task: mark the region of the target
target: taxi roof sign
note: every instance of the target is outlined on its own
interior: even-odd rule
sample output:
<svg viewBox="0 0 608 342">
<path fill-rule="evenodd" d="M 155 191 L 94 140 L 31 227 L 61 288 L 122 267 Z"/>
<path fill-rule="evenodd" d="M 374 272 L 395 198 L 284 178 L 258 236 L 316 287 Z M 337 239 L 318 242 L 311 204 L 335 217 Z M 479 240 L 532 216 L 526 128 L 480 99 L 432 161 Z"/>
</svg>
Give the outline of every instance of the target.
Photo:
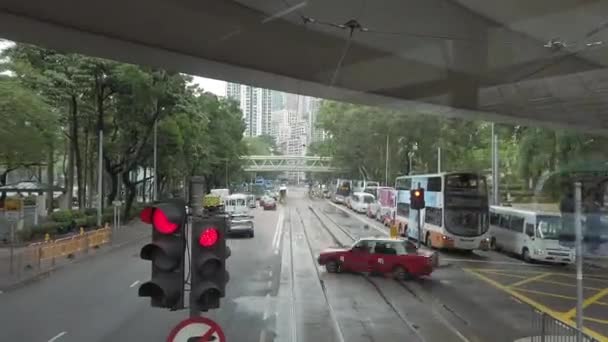
<svg viewBox="0 0 608 342">
<path fill-rule="evenodd" d="M 208 194 L 203 197 L 203 207 L 205 208 L 209 208 L 221 206 L 221 199 L 218 195 Z"/>
</svg>

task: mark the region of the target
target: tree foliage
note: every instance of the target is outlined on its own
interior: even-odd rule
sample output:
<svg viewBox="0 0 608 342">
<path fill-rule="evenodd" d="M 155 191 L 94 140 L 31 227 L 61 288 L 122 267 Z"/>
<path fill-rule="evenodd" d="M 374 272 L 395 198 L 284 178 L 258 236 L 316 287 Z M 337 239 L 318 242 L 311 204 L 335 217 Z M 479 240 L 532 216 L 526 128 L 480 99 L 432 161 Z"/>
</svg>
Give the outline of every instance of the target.
<svg viewBox="0 0 608 342">
<path fill-rule="evenodd" d="M 104 202 L 110 203 L 119 195 L 124 185 L 127 212 L 141 187 L 148 187 L 152 177 L 150 169 L 153 165 L 153 140 L 155 125 L 158 133 L 158 177 L 161 195 L 180 192 L 188 178 L 194 175 L 205 176 L 209 187 L 220 185 L 224 180 L 225 168 L 237 169 L 241 166 L 239 156 L 246 152 L 242 139 L 244 128 L 241 112 L 234 103 L 203 92 L 191 83 L 191 77 L 174 72 L 55 51 L 24 44 L 16 44 L 3 52 L 1 69 L 10 72 L 0 80 L 0 118 L 8 125 L 0 138 L 8 152 L 0 156 L 5 164 L 41 161 L 47 157 L 47 146 L 52 146 L 54 153 L 67 162 L 65 180 L 69 199 L 73 183 L 78 185 L 77 199 L 81 207 L 94 204 L 98 146 L 103 133 L 103 165 L 105 177 L 109 182 L 104 188 Z M 61 141 L 56 144 L 48 144 L 53 139 Z"/>
<path fill-rule="evenodd" d="M 491 166 L 491 123 L 419 114 L 413 111 L 403 111 L 389 110 L 329 101 L 324 101 L 320 109 L 318 127 L 328 132 L 328 138 L 309 147 L 309 154 L 333 156 L 338 165 L 348 170 L 348 176 L 381 180 L 385 179 L 386 148 L 388 136 L 389 172 L 389 183 L 398 175 L 406 174 L 411 170 L 417 173 L 437 172 L 438 163 L 438 148 L 441 148 L 441 171 L 469 170 L 489 173 Z M 608 152 L 605 148 L 607 141 L 606 137 L 555 129 L 498 124 L 495 128 L 499 141 L 500 168 L 504 184 L 525 187 L 533 186 L 545 174 L 566 166 L 592 160 L 606 161 Z"/>
</svg>

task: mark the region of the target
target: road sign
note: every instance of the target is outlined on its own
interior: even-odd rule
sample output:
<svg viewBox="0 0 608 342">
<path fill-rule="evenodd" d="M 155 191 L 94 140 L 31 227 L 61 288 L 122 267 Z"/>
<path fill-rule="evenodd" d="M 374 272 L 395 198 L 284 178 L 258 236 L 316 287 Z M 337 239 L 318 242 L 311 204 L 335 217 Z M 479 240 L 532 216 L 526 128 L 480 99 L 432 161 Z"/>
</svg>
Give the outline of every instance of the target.
<svg viewBox="0 0 608 342">
<path fill-rule="evenodd" d="M 209 341 L 220 342 L 225 342 L 226 340 L 225 336 L 219 324 L 209 318 L 201 317 L 192 317 L 181 322 L 173 328 L 168 337 L 166 342 L 205 342 Z"/>
<path fill-rule="evenodd" d="M 22 215 L 23 204 L 23 200 L 20 198 L 7 198 L 5 201 L 5 216 L 8 221 L 12 222 L 16 222 L 20 220 Z"/>
</svg>

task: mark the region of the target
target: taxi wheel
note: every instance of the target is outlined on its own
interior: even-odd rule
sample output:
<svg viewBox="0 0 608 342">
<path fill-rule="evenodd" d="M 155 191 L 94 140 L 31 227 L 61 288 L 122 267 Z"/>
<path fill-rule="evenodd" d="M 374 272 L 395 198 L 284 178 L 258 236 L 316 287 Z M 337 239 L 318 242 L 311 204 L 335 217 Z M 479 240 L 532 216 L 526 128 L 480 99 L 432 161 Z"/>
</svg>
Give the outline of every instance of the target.
<svg viewBox="0 0 608 342">
<path fill-rule="evenodd" d="M 424 244 L 428 247 L 432 248 L 431 240 L 430 237 L 430 233 L 427 232 L 425 236 L 425 242 Z"/>
<path fill-rule="evenodd" d="M 403 267 L 401 266 L 397 266 L 393 269 L 392 274 L 393 278 L 397 280 L 406 280 L 411 278 L 411 277 L 410 273 Z"/>
<path fill-rule="evenodd" d="M 340 266 L 338 262 L 334 260 L 330 260 L 325 266 L 327 272 L 330 273 L 339 273 L 340 271 Z"/>
</svg>

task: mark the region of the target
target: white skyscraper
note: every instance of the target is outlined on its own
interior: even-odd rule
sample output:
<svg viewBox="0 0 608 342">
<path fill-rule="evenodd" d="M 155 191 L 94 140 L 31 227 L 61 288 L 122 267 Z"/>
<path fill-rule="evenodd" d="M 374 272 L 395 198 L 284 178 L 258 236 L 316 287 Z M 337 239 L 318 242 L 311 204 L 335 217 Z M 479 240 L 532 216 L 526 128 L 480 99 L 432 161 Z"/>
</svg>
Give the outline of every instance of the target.
<svg viewBox="0 0 608 342">
<path fill-rule="evenodd" d="M 271 130 L 271 116 L 272 100 L 271 91 L 267 89 L 256 88 L 250 86 L 231 83 L 227 83 L 227 87 L 226 92 L 228 97 L 238 101 L 246 124 L 245 136 L 258 136 L 264 134 L 270 134 Z"/>
</svg>

